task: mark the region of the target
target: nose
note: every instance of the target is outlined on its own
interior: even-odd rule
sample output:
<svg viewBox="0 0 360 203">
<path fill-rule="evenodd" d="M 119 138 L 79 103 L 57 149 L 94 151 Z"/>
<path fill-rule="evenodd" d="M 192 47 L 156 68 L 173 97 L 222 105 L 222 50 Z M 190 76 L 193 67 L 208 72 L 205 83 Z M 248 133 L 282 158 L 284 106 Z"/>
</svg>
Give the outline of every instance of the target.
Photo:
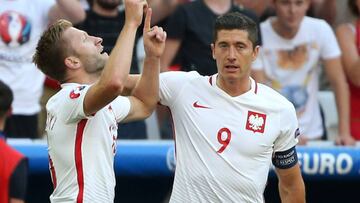
<svg viewBox="0 0 360 203">
<path fill-rule="evenodd" d="M 236 51 L 234 47 L 232 46 L 230 46 L 229 50 L 228 59 L 230 62 L 234 62 L 236 59 L 235 55 L 236 57 Z"/>
</svg>

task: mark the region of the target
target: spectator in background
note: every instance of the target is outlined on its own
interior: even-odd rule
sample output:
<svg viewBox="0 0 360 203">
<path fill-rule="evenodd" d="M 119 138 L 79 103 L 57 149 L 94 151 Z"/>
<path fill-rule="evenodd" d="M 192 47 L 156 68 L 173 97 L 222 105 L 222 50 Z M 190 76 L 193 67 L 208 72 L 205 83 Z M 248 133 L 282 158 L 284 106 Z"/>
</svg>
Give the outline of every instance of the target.
<svg viewBox="0 0 360 203">
<path fill-rule="evenodd" d="M 341 53 L 334 34 L 330 26 L 323 20 L 308 17 L 304 17 L 310 4 L 310 0 L 274 0 L 274 7 L 277 15 L 260 24 L 261 31 L 264 35 L 259 60 L 253 64 L 254 74 L 255 79 L 260 82 L 265 82 L 285 96 L 293 103 L 296 109 L 300 124 L 300 130 L 302 134 L 300 137 L 300 144 L 304 144 L 309 140 L 317 140 L 321 139 L 325 131 L 320 113 L 320 109 L 318 100 L 319 78 L 320 67 L 318 65 L 320 60 L 322 60 L 329 80 L 335 92 L 337 107 L 339 114 L 339 131 L 336 140 L 337 144 L 350 145 L 354 145 L 354 139 L 350 136 L 349 121 L 349 97 L 348 86 L 341 65 L 340 55 Z"/>
<path fill-rule="evenodd" d="M 147 6 L 146 1 L 132 0 L 125 0 L 125 23 L 110 56 L 103 52 L 102 39 L 98 37 L 90 36 L 84 31 L 74 28 L 69 21 L 61 20 L 52 25 L 43 34 L 39 40 L 33 60 L 43 72 L 62 83 L 62 89 L 49 100 L 46 106 L 47 112 L 47 122 L 46 127 L 51 176 L 55 188 L 50 198 L 51 202 L 114 202 L 115 177 L 113 164 L 116 151 L 117 127 L 117 122 L 130 120 L 143 119 L 150 115 L 157 103 L 158 97 L 158 77 L 160 69 L 160 56 L 164 51 L 166 35 L 162 28 L 155 26 L 150 29 L 151 9 L 147 9 L 147 13 L 144 25 L 145 66 L 140 79 L 133 90 L 129 90 L 126 85 L 131 63 L 132 52 L 129 51 L 134 48 L 135 37 L 137 29 L 142 21 L 144 10 Z M 131 92 L 134 96 L 127 97 L 119 96 Z"/>
<path fill-rule="evenodd" d="M 345 74 L 346 74 L 349 85 L 350 93 L 350 129 L 351 134 L 356 140 L 360 140 L 360 55 L 360 14 L 360 0 L 348 0 L 348 4 L 350 12 L 357 17 L 352 22 L 341 24 L 337 29 L 337 35 L 341 50 L 344 54 L 342 56 L 342 61 Z"/>
<path fill-rule="evenodd" d="M 62 18 L 68 19 L 73 22 L 79 22 L 85 18 L 85 13 L 79 1 L 75 0 L 34 0 L 30 1 L 26 0 L 18 0 L 14 1 L 6 0 L 0 0 L 0 80 L 4 81 L 12 90 L 14 94 L 14 101 L 12 107 L 12 115 L 8 119 L 5 128 L 6 135 L 10 137 L 25 137 L 34 138 L 38 137 L 38 114 L 40 110 L 39 100 L 43 92 L 44 75 L 39 71 L 31 61 L 31 58 L 40 35 L 45 30 L 49 23 L 53 22 L 57 19 Z"/>
<path fill-rule="evenodd" d="M 125 21 L 125 10 L 118 7 L 122 4 L 122 0 L 114 0 L 110 1 L 106 0 L 88 0 L 90 8 L 86 13 L 86 20 L 75 26 L 87 32 L 91 35 L 99 36 L 103 39 L 104 51 L 110 53 L 115 45 L 117 37 L 124 25 Z M 141 121 L 135 121 L 127 123 L 123 123 L 119 124 L 118 133 L 118 139 L 147 139 L 146 124 L 142 119 Z M 149 6 L 152 7 L 154 15 L 152 19 L 152 23 L 157 23 L 169 14 L 176 5 L 176 0 L 148 0 Z M 130 73 L 140 73 L 137 57 L 137 49 L 133 49 L 132 61 L 131 66 Z M 135 46 L 143 34 L 141 29 L 139 28 L 136 34 L 135 41 Z"/>
<path fill-rule="evenodd" d="M 3 132 L 7 117 L 11 114 L 11 106 L 13 99 L 13 95 L 11 89 L 5 84 L 0 80 L 0 203 L 24 203 L 25 201 L 27 182 L 28 166 L 27 159 L 20 153 L 7 144 L 5 140 L 5 136 L 4 132 Z"/>
<path fill-rule="evenodd" d="M 254 11 L 258 17 L 260 22 L 261 22 L 265 21 L 268 17 L 276 15 L 275 14 L 275 12 L 272 6 L 272 0 L 234 0 L 234 3 L 240 6 Z"/>
</svg>

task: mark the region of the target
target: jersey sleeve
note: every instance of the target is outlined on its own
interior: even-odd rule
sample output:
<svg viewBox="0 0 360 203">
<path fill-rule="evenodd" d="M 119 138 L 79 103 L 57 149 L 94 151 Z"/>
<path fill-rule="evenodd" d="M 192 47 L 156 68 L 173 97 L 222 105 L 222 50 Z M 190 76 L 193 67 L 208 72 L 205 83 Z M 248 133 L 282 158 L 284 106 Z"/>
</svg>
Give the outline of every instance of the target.
<svg viewBox="0 0 360 203">
<path fill-rule="evenodd" d="M 274 152 L 282 152 L 288 150 L 293 147 L 298 143 L 298 139 L 297 138 L 300 133 L 299 130 L 297 117 L 295 109 L 292 104 L 289 104 L 287 108 L 284 108 L 280 114 L 279 117 L 280 115 L 279 123 L 280 121 L 280 126 L 282 126 L 280 135 L 278 137 L 275 141 L 274 146 Z"/>
<path fill-rule="evenodd" d="M 69 123 L 76 122 L 82 119 L 89 118 L 93 117 L 91 116 L 86 116 L 84 110 L 84 99 L 86 94 L 90 87 L 91 86 L 78 85 L 80 86 L 75 86 L 67 87 L 61 91 L 64 91 L 62 95 L 61 100 L 63 102 L 57 102 L 58 106 L 54 108 L 59 108 L 62 113 L 62 115 L 64 115 L 66 122 Z"/>
<path fill-rule="evenodd" d="M 317 31 L 320 34 L 318 38 L 319 40 L 320 38 L 321 48 L 320 52 L 322 60 L 323 59 L 329 59 L 338 57 L 341 55 L 341 51 L 338 44 L 336 37 L 332 29 L 329 24 L 322 20 L 321 22 L 321 26 L 318 27 L 321 28 Z"/>
<path fill-rule="evenodd" d="M 160 74 L 160 79 L 159 77 L 160 82 L 159 91 L 160 103 L 163 105 L 167 106 L 171 106 L 171 104 L 175 102 L 178 96 L 183 89 L 184 85 L 189 81 L 195 78 L 201 76 L 195 71 L 188 72 L 176 71 L 168 71 L 170 72 L 165 72 Z"/>
<path fill-rule="evenodd" d="M 111 102 L 111 108 L 112 108 L 115 115 L 116 120 L 118 123 L 124 119 L 129 113 L 131 105 L 130 100 L 126 97 L 120 96 Z"/>
</svg>

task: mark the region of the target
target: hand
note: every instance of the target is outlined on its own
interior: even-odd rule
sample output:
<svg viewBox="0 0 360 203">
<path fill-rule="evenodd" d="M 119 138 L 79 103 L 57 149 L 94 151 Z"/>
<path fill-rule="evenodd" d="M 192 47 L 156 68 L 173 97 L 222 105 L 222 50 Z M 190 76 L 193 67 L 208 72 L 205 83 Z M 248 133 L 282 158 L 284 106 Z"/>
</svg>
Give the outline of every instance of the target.
<svg viewBox="0 0 360 203">
<path fill-rule="evenodd" d="M 355 140 L 352 136 L 347 134 L 348 135 L 341 135 L 337 136 L 335 141 L 336 143 L 336 145 L 353 146 L 356 144 Z"/>
<path fill-rule="evenodd" d="M 144 25 L 143 34 L 144 42 L 144 46 L 145 52 L 147 57 L 159 57 L 163 54 L 165 46 L 166 37 L 166 33 L 161 27 L 155 26 L 150 29 L 152 10 L 151 8 L 147 8 L 146 15 Z"/>
<path fill-rule="evenodd" d="M 300 135 L 298 138 L 299 141 L 297 145 L 306 145 L 308 141 L 308 137 L 307 139 L 304 135 Z"/>
<path fill-rule="evenodd" d="M 124 0 L 125 8 L 125 24 L 129 24 L 138 27 L 142 22 L 143 15 L 145 10 L 147 9 L 148 5 L 146 0 Z"/>
</svg>

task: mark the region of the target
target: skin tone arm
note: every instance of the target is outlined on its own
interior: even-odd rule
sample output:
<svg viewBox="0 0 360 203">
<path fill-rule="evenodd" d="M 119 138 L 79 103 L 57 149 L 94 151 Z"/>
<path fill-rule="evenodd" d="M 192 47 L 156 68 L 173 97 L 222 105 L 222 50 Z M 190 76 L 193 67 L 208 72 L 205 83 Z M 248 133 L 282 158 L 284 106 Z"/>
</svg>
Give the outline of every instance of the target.
<svg viewBox="0 0 360 203">
<path fill-rule="evenodd" d="M 339 134 L 336 140 L 336 144 L 343 145 L 354 145 L 355 141 L 350 134 L 349 117 L 349 95 L 348 86 L 345 77 L 344 72 L 342 69 L 340 58 L 330 59 L 324 60 L 325 69 L 327 77 L 334 91 L 335 95 L 338 113 L 339 127 Z"/>
<path fill-rule="evenodd" d="M 336 33 L 337 37 L 342 53 L 347 53 L 342 55 L 342 62 L 345 73 L 349 79 L 354 85 L 359 86 L 360 86 L 360 59 L 355 42 L 355 33 L 351 30 L 349 26 L 345 24 L 338 26 Z"/>
<path fill-rule="evenodd" d="M 10 198 L 10 199 L 9 203 L 24 203 L 24 201 L 19 199 L 14 198 Z"/>
<path fill-rule="evenodd" d="M 179 49 L 181 44 L 181 40 L 175 39 L 167 39 L 166 42 L 164 54 L 161 57 L 161 72 L 163 72 L 168 71 L 168 67 L 169 67 L 171 63 Z"/>
<path fill-rule="evenodd" d="M 138 81 L 136 84 L 135 88 L 132 92 L 132 96 L 130 97 L 131 107 L 129 115 L 125 119 L 125 121 L 129 121 L 141 119 L 145 118 L 151 115 L 152 111 L 156 108 L 156 105 L 159 99 L 158 93 L 159 89 L 159 81 L 160 61 L 160 57 L 164 51 L 165 46 L 166 34 L 161 27 L 154 26 L 151 30 L 150 28 L 151 18 L 152 11 L 150 7 L 147 11 L 144 27 L 144 45 L 146 56 L 144 62 L 144 69 Z M 129 79 L 132 86 L 134 84 L 134 80 Z M 136 80 L 136 77 L 131 78 Z"/>
<path fill-rule="evenodd" d="M 48 15 L 50 24 L 54 23 L 56 20 L 61 19 L 66 19 L 75 24 L 80 22 L 84 20 L 86 16 L 86 15 L 85 11 L 80 2 L 81 1 L 75 0 L 57 0 L 55 5 L 51 8 Z"/>
<path fill-rule="evenodd" d="M 147 5 L 146 1 L 130 0 L 125 0 L 125 24 L 106 64 L 98 81 L 92 86 L 91 86 L 86 95 L 84 101 L 84 111 L 88 116 L 96 112 L 115 99 L 122 91 L 130 70 L 132 54 L 129 50 L 133 50 L 136 32 L 136 31 L 142 20 L 143 14 L 143 10 Z"/>
<path fill-rule="evenodd" d="M 282 203 L 305 203 L 305 186 L 302 178 L 299 164 L 296 165 L 288 169 L 280 169 L 276 168 L 276 173 L 278 177 L 279 181 L 279 191 Z"/>
</svg>

